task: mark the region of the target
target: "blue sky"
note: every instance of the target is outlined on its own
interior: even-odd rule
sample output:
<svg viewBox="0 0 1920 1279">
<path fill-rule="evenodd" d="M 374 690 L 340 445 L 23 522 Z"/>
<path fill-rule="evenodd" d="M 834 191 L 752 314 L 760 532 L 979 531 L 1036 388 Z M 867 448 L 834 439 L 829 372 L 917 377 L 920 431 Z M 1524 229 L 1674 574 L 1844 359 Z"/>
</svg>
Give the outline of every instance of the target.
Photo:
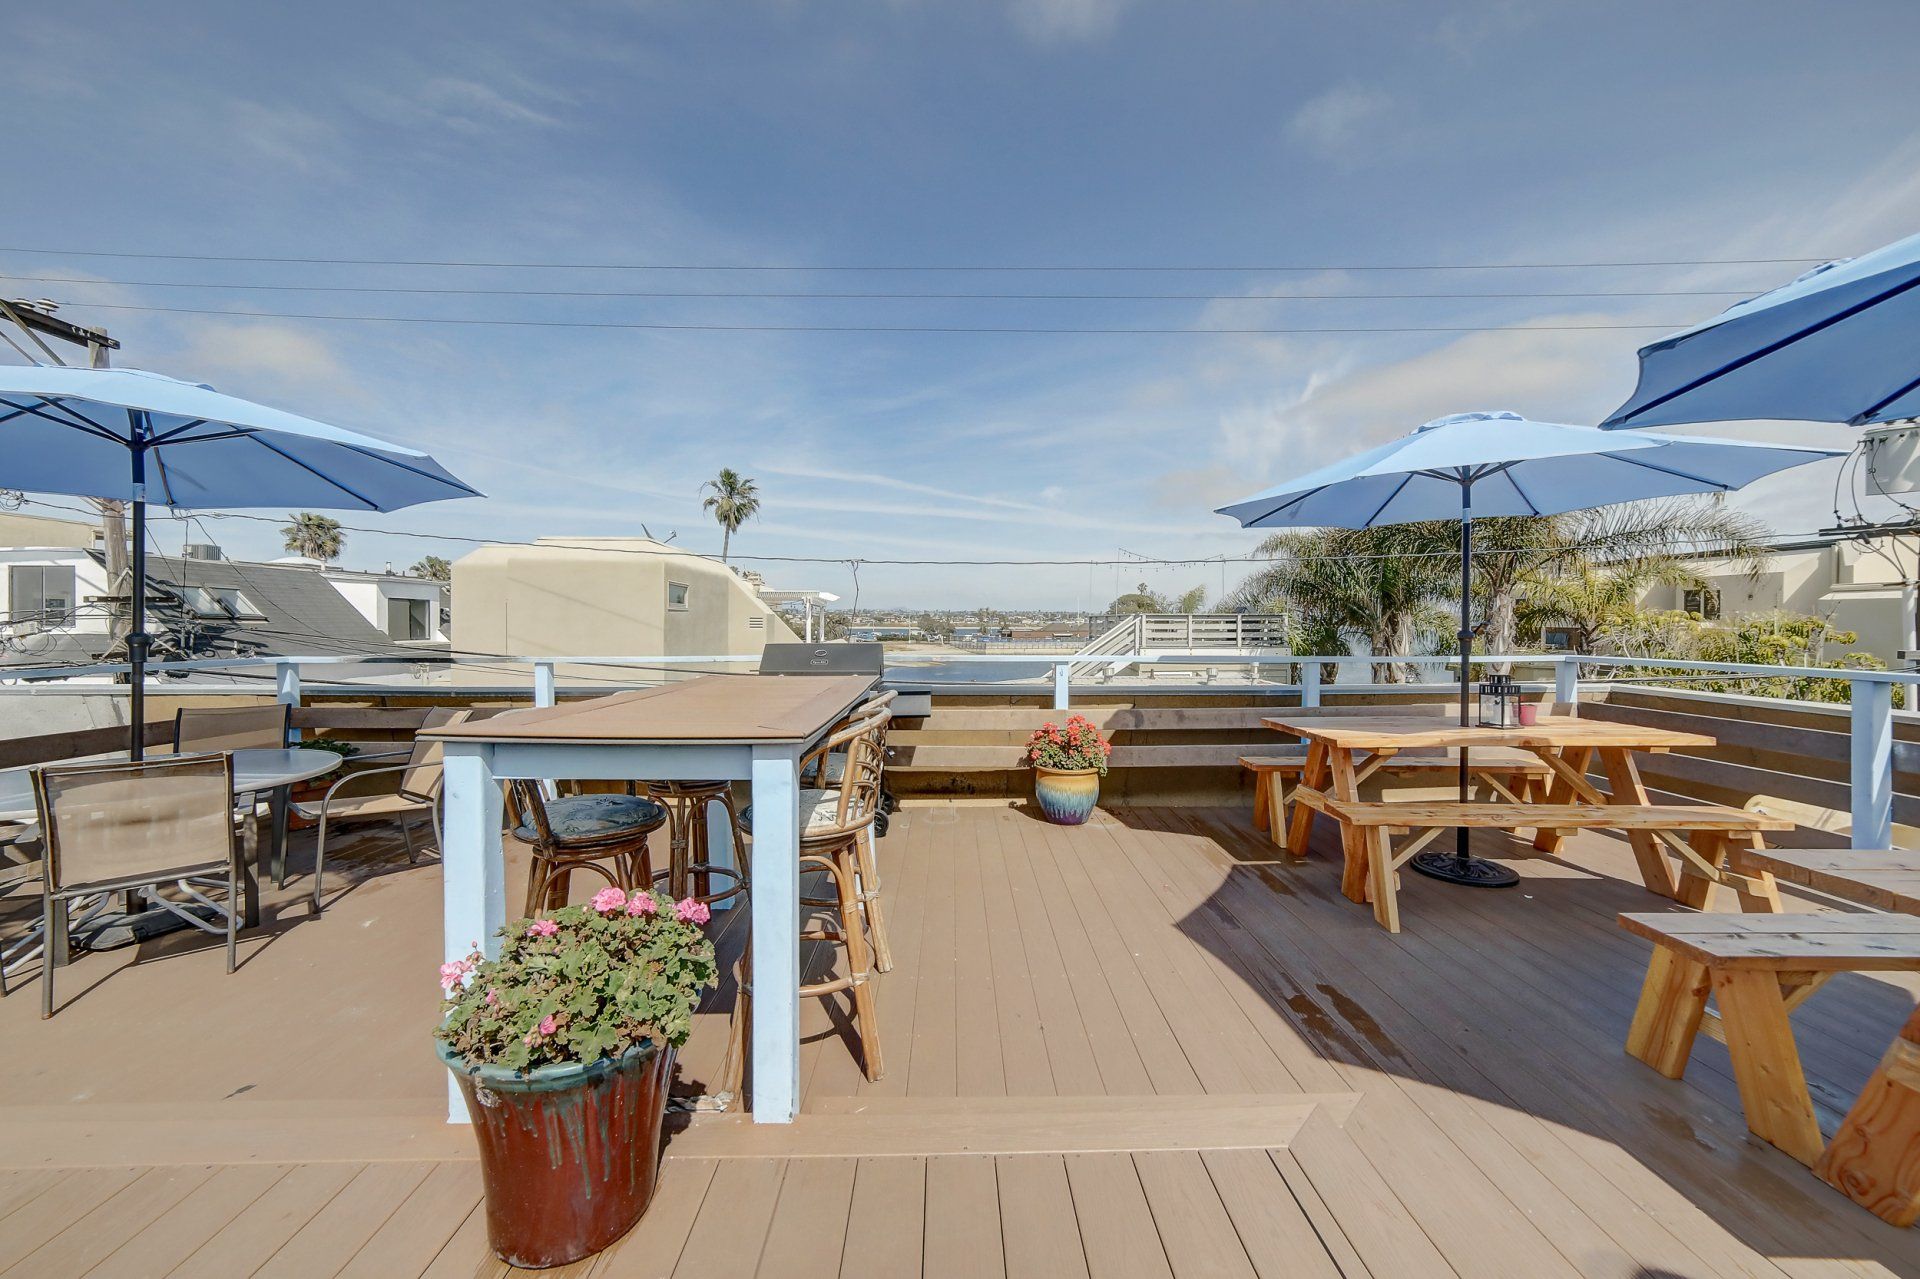
<svg viewBox="0 0 1920 1279">
<path fill-rule="evenodd" d="M 10 296 L 50 296 L 124 340 L 121 358 L 427 449 L 492 496 L 353 521 L 389 529 L 500 537 L 678 531 L 680 544 L 718 550 L 696 490 L 723 464 L 758 478 L 766 513 L 734 541 L 740 554 L 936 560 L 1243 555 L 1256 541 L 1210 508 L 1451 411 L 1504 407 L 1549 420 L 1594 422 L 1632 388 L 1635 346 L 1797 273 L 1795 265 L 1389 273 L 1332 268 L 1437 263 L 1550 263 L 1850 255 L 1920 228 L 1919 8 L 1906 3 L 1254 4 L 1239 0 L 920 0 L 265 5 L 179 1 L 166 5 L 14 6 L 0 21 L 16 89 L 8 148 L 18 193 L 0 209 L 0 272 L 92 283 L 0 281 Z M 858 574 L 862 603 L 1081 607 L 1142 579 L 1167 590 L 1231 580 L 1241 569 L 867 566 Z M 82 257 L 76 250 L 281 257 L 742 266 L 1304 266 L 1300 271 L 507 270 Z M 386 288 L 660 292 L 1181 293 L 1181 299 L 588 298 L 239 290 L 260 283 Z M 1828 521 L 1827 478 L 1796 472 L 1741 498 L 1784 532 Z M 277 318 L 268 312 L 759 327 L 740 331 L 397 324 Z M 1253 293 L 1703 292 L 1714 295 L 1250 300 Z M 794 326 L 1155 328 L 1155 335 L 781 331 Z M 776 585 L 853 592 L 847 565 L 751 562 Z M 448 546 L 356 533 L 345 560 L 374 568 Z M 1196 334 L 1192 328 L 1485 327 L 1483 332 Z M 265 525 L 210 521 L 216 539 L 242 555 L 278 553 Z M 1848 433 L 1800 424 L 1748 433 L 1827 442 Z"/>
</svg>

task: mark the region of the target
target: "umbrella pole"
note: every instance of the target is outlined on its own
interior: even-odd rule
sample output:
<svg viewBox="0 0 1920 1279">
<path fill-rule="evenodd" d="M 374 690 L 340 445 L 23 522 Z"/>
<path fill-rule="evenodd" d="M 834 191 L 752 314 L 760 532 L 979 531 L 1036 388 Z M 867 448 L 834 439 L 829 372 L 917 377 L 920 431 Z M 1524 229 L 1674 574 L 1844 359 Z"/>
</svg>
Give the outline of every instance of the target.
<svg viewBox="0 0 1920 1279">
<path fill-rule="evenodd" d="M 145 630 L 146 592 L 146 507 L 145 494 L 146 450 L 144 414 L 136 413 L 132 434 L 131 475 L 131 573 L 130 628 L 127 640 L 129 667 L 130 759 L 137 762 L 144 757 L 144 693 L 148 640 Z"/>
<path fill-rule="evenodd" d="M 1455 851 L 1450 854 L 1436 851 L 1418 853 L 1409 863 L 1416 872 L 1451 883 L 1485 887 L 1509 887 L 1518 883 L 1518 875 L 1507 867 L 1469 855 L 1467 827 L 1456 827 Z M 1472 479 L 1462 478 L 1460 628 L 1458 632 L 1459 688 L 1459 723 L 1462 730 L 1471 726 L 1471 661 L 1473 630 L 1471 622 L 1472 552 Z M 1459 749 L 1457 776 L 1459 802 L 1470 800 L 1470 748 L 1463 742 Z"/>
</svg>

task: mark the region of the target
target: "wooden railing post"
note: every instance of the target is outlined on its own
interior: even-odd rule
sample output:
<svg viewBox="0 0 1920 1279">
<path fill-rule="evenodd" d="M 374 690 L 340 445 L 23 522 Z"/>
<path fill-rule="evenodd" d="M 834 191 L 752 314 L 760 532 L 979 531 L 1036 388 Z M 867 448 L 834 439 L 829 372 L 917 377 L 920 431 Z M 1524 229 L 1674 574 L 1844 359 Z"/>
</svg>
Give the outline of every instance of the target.
<svg viewBox="0 0 1920 1279">
<path fill-rule="evenodd" d="M 1852 680 L 1851 687 L 1851 784 L 1852 846 L 1861 849 L 1888 849 L 1892 847 L 1893 805 L 1893 746 L 1892 683 L 1874 680 Z"/>
<path fill-rule="evenodd" d="M 533 665 L 533 700 L 536 707 L 551 707 L 555 705 L 556 695 L 554 662 L 546 661 L 536 661 Z"/>
</svg>

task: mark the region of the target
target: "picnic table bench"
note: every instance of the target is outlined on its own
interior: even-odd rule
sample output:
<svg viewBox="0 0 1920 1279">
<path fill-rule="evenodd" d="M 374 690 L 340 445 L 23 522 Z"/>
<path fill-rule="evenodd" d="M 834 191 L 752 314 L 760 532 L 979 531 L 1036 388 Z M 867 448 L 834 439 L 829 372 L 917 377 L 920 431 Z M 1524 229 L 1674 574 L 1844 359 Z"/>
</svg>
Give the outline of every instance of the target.
<svg viewBox="0 0 1920 1279">
<path fill-rule="evenodd" d="M 1255 830 L 1269 831 L 1274 844 L 1286 845 L 1288 782 L 1298 784 L 1306 769 L 1309 751 L 1305 746 L 1239 757 L 1241 766 L 1255 775 L 1253 822 Z M 1532 796 L 1535 786 L 1545 787 L 1553 771 L 1531 752 L 1509 748 L 1489 748 L 1470 753 L 1469 770 L 1473 780 L 1506 797 L 1524 801 Z M 1385 755 L 1377 768 L 1367 769 L 1367 776 L 1391 777 L 1404 782 L 1422 778 L 1435 785 L 1453 779 L 1458 769 L 1458 752 L 1426 750 Z"/>
<path fill-rule="evenodd" d="M 1364 885 L 1377 910 L 1385 903 L 1389 930 L 1397 931 L 1397 870 L 1442 833 L 1459 828 L 1511 830 L 1524 827 L 1550 830 L 1605 829 L 1650 833 L 1681 852 L 1680 871 L 1686 885 L 1679 896 L 1703 903 L 1716 884 L 1731 883 L 1743 896 L 1778 903 L 1771 876 L 1743 874 L 1726 869 L 1729 856 L 1737 844 L 1755 841 L 1761 831 L 1791 829 L 1791 823 L 1722 805 L 1625 805 L 1582 803 L 1504 803 L 1480 801 L 1349 801 L 1302 789 L 1298 797 L 1303 805 L 1326 813 L 1360 836 L 1349 843 L 1342 891 Z M 1414 834 L 1398 848 L 1392 847 L 1391 836 L 1400 830 Z M 1355 847 L 1364 849 L 1364 856 L 1354 856 Z"/>
<path fill-rule="evenodd" d="M 1718 1004 L 1721 1036 L 1727 1045 L 1749 1130 L 1804 1163 L 1824 1180 L 1891 1223 L 1908 1227 L 1920 1215 L 1920 1009 L 1909 1017 L 1830 1143 L 1823 1143 L 1789 1020 L 1790 1013 L 1835 973 L 1850 971 L 1920 971 L 1920 917 L 1907 914 L 1695 914 L 1620 914 L 1620 926 L 1653 942 L 1655 947 L 1627 1038 L 1628 1052 L 1669 1078 L 1681 1079 L 1707 1014 L 1709 996 Z"/>
</svg>

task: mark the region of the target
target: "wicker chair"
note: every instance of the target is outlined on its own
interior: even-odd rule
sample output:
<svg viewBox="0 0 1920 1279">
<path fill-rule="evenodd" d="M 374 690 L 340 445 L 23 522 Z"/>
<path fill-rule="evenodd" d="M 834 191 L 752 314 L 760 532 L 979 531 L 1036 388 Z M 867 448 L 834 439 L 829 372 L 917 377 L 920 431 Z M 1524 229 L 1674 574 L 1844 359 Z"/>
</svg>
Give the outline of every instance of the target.
<svg viewBox="0 0 1920 1279">
<path fill-rule="evenodd" d="M 884 937 L 884 920 L 877 892 L 867 901 L 860 887 L 863 866 L 871 846 L 871 827 L 879 806 L 884 731 L 891 712 L 884 700 L 870 704 L 831 733 L 814 755 L 845 748 L 847 761 L 840 789 L 803 788 L 800 795 L 800 870 L 822 872 L 833 892 L 830 898 L 801 897 L 802 906 L 827 915 L 817 926 L 801 931 L 802 940 L 828 940 L 842 947 L 843 975 L 798 987 L 803 998 L 849 991 L 859 1029 L 865 1077 L 874 1082 L 884 1077 L 884 1064 L 871 983 L 874 972 L 868 933 Z M 735 970 L 738 992 L 732 1019 L 729 1050 L 720 1074 L 726 1093 L 737 1099 L 747 1057 L 751 1010 L 751 942 Z M 814 761 L 812 755 L 802 765 L 803 776 Z M 743 816 L 750 828 L 750 813 Z"/>
<path fill-rule="evenodd" d="M 533 847 L 524 915 L 531 917 L 566 904 L 574 870 L 589 870 L 606 879 L 609 884 L 628 892 L 650 888 L 654 879 L 648 838 L 668 822 L 667 810 L 647 797 L 612 794 L 584 794 L 548 799 L 538 781 L 514 780 L 511 784 L 514 836 Z"/>
<path fill-rule="evenodd" d="M 42 968 L 43 1018 L 54 1014 L 54 962 L 68 950 L 69 908 L 75 900 L 133 890 L 197 928 L 226 936 L 227 972 L 235 970 L 240 898 L 240 847 L 232 815 L 232 766 L 229 754 L 175 756 L 138 763 L 92 764 L 35 769 L 33 779 L 44 845 L 42 885 L 45 958 Z M 213 883 L 226 886 L 225 902 L 211 899 L 200 890 Z M 207 922 L 195 908 L 211 909 L 224 925 Z M 170 884 L 187 900 L 183 902 L 157 891 Z"/>
<path fill-rule="evenodd" d="M 672 896 L 679 898 L 690 896 L 709 905 L 727 901 L 748 892 L 749 874 L 742 816 L 734 801 L 730 781 L 663 781 L 646 783 L 646 795 L 664 805 L 669 813 L 669 866 L 663 873 Z M 737 867 L 714 864 L 709 844 L 708 808 L 712 802 L 721 802 L 727 813 Z M 717 876 L 729 882 L 716 892 L 711 880 Z"/>
</svg>

